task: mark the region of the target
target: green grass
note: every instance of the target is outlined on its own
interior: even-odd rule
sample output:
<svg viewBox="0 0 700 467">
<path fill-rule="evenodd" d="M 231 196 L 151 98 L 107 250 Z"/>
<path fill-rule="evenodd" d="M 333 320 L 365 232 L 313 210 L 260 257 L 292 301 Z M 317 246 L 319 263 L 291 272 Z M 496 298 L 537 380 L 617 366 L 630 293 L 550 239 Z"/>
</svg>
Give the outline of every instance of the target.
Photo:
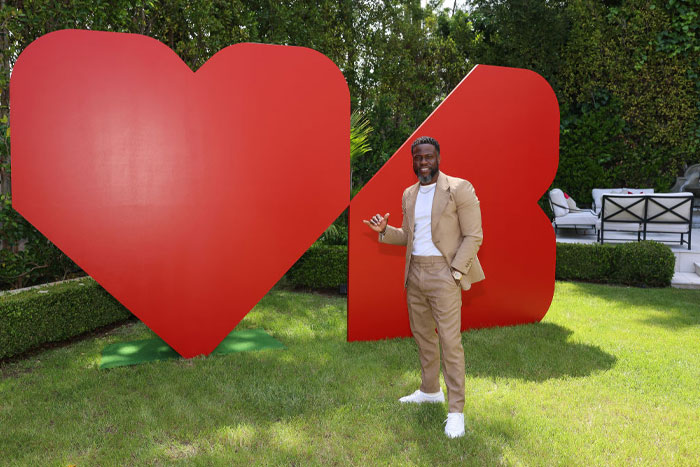
<svg viewBox="0 0 700 467">
<path fill-rule="evenodd" d="M 411 338 L 365 343 L 345 343 L 346 299 L 272 290 L 240 324 L 240 328 L 263 327 L 289 348 L 98 370 L 101 348 L 112 342 L 148 338 L 153 334 L 141 323 L 130 323 L 106 333 L 0 366 L 0 465 L 141 465 L 145 464 L 226 465 L 266 464 L 537 465 L 697 465 L 700 441 L 700 291 L 628 288 L 576 283 L 557 283 L 553 305 L 541 324 L 464 332 L 467 372 L 465 417 L 468 426 L 465 438 L 449 440 L 442 434 L 446 405 L 402 406 L 396 400 L 419 386 L 418 353 Z"/>
</svg>

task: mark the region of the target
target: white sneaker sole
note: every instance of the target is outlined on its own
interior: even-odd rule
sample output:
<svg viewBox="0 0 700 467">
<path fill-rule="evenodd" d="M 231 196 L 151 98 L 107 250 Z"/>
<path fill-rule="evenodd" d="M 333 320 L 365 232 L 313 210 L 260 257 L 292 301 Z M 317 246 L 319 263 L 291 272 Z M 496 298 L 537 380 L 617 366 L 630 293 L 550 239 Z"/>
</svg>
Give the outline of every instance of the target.
<svg viewBox="0 0 700 467">
<path fill-rule="evenodd" d="M 423 403 L 443 403 L 445 400 L 443 395 L 441 392 L 440 396 L 436 396 L 430 397 L 423 396 L 419 399 L 412 396 L 414 395 L 405 396 L 400 398 L 398 402 L 405 403 L 414 403 L 418 404 Z"/>
</svg>

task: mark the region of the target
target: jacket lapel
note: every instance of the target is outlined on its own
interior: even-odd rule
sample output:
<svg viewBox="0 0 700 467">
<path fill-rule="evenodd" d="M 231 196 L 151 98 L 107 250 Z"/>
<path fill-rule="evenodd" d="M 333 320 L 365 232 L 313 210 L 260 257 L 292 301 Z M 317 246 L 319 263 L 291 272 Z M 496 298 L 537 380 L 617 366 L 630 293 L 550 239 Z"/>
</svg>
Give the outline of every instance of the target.
<svg viewBox="0 0 700 467">
<path fill-rule="evenodd" d="M 412 232 L 414 231 L 415 223 L 415 207 L 418 193 L 419 189 L 419 183 L 417 183 L 411 187 L 408 195 L 406 207 L 406 214 L 408 222 L 407 223 L 410 230 Z"/>
<path fill-rule="evenodd" d="M 431 214 L 431 230 L 433 234 L 435 232 L 441 216 L 448 203 L 450 195 L 449 192 L 449 185 L 446 177 L 441 171 L 438 176 Z"/>
</svg>

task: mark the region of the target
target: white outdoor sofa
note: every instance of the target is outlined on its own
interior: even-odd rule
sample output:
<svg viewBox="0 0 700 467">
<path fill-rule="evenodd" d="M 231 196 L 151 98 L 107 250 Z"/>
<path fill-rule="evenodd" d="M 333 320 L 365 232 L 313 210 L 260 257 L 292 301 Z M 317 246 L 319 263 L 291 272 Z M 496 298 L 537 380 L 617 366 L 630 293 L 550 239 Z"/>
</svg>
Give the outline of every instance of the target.
<svg viewBox="0 0 700 467">
<path fill-rule="evenodd" d="M 555 217 L 552 223 L 556 232 L 558 228 L 575 228 L 577 233 L 579 228 L 584 230 L 595 229 L 598 216 L 591 210 L 578 208 L 573 199 L 567 196 L 559 189 L 552 189 L 549 193 L 549 202 Z"/>
<path fill-rule="evenodd" d="M 642 239 L 647 240 L 647 233 L 671 233 L 680 234 L 680 245 L 687 244 L 691 249 L 692 231 L 692 214 L 694 199 L 694 194 L 684 192 L 683 193 L 645 194 L 602 194 L 601 198 L 599 218 L 596 223 L 598 238 L 601 244 L 605 242 L 605 232 L 613 231 L 636 232 L 638 240 Z M 687 234 L 687 240 L 683 239 Z"/>
<path fill-rule="evenodd" d="M 633 188 L 593 188 L 592 191 L 592 196 L 593 200 L 592 209 L 597 216 L 599 214 L 601 209 L 602 203 L 602 196 L 605 194 L 654 194 L 654 188 L 645 188 L 641 189 Z"/>
</svg>

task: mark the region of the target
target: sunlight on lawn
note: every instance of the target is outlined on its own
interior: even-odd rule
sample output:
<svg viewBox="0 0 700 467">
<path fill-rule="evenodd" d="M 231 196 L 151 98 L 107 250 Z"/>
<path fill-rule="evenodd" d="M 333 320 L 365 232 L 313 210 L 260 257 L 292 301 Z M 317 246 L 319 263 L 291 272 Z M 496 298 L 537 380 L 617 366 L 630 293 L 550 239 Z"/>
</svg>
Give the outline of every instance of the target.
<svg viewBox="0 0 700 467">
<path fill-rule="evenodd" d="M 697 383 L 700 373 L 700 292 L 671 289 L 641 289 L 558 282 L 551 308 L 541 323 L 468 331 L 461 335 L 466 357 L 466 437 L 447 441 L 442 431 L 448 407 L 442 404 L 399 404 L 397 399 L 414 391 L 421 384 L 417 352 L 413 339 L 394 339 L 371 342 L 346 342 L 346 307 L 344 298 L 272 290 L 240 324 L 239 329 L 264 328 L 287 349 L 237 353 L 98 370 L 100 354 L 105 346 L 154 336 L 143 324 L 133 323 L 4 365 L 0 382 L 0 449 L 18 465 L 61 464 L 156 464 L 178 462 L 200 464 L 318 464 L 487 465 L 518 464 L 565 465 L 690 464 L 700 450 L 700 394 Z"/>
</svg>

